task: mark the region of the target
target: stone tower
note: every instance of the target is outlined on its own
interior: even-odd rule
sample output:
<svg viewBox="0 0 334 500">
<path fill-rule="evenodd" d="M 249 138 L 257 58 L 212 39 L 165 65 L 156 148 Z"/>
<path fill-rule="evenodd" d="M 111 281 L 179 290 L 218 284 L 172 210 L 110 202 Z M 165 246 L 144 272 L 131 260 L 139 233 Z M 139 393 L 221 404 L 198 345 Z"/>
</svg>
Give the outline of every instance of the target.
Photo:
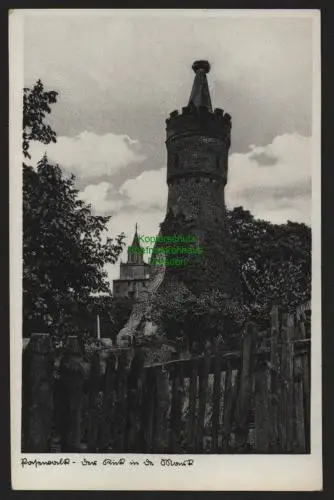
<svg viewBox="0 0 334 500">
<path fill-rule="evenodd" d="M 216 287 L 232 299 L 240 295 L 240 285 L 237 277 L 233 253 L 231 248 L 225 214 L 225 187 L 227 182 L 228 164 L 228 155 L 231 133 L 231 116 L 218 108 L 213 110 L 207 80 L 207 74 L 211 70 L 208 61 L 196 61 L 191 68 L 196 72 L 188 104 L 181 112 L 173 111 L 166 121 L 166 129 L 168 201 L 166 217 L 161 226 L 162 235 L 177 234 L 191 234 L 195 236 L 197 245 L 203 251 L 199 256 L 189 255 L 186 267 L 166 269 L 166 275 L 175 275 L 193 292 L 197 295 L 202 292 Z"/>
<path fill-rule="evenodd" d="M 151 268 L 148 292 L 141 297 L 142 303 L 136 305 L 128 323 L 119 334 L 120 339 L 123 335 L 133 335 L 145 322 L 145 313 L 149 308 L 154 295 L 170 293 L 177 294 L 178 289 L 185 289 L 198 296 L 205 292 L 216 290 L 222 291 L 228 301 L 238 302 L 241 298 L 241 288 L 235 256 L 230 240 L 226 219 L 225 197 L 228 169 L 228 154 L 231 138 L 231 116 L 219 108 L 213 109 L 207 80 L 210 69 L 209 61 L 196 61 L 192 66 L 195 76 L 188 104 L 180 111 L 173 111 L 166 121 L 167 172 L 168 198 L 165 220 L 160 225 L 160 236 L 194 236 L 194 242 L 188 245 L 193 251 L 179 257 L 185 258 L 185 266 L 165 267 L 159 270 Z M 156 243 L 156 252 L 163 254 L 168 243 Z M 184 247 L 184 243 L 176 244 L 171 245 Z"/>
</svg>

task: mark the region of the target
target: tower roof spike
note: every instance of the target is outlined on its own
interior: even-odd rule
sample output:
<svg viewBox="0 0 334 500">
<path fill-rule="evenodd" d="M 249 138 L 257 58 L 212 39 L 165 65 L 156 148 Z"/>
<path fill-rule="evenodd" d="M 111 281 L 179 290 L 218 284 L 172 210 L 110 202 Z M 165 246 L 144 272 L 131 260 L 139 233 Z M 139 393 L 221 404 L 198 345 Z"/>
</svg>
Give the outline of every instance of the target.
<svg viewBox="0 0 334 500">
<path fill-rule="evenodd" d="M 212 113 L 212 107 L 210 94 L 206 75 L 210 70 L 210 63 L 205 60 L 198 60 L 193 63 L 192 68 L 195 72 L 195 76 L 193 85 L 188 104 L 188 106 L 195 106 L 198 110 L 198 108 L 203 107 L 207 108 Z"/>
</svg>

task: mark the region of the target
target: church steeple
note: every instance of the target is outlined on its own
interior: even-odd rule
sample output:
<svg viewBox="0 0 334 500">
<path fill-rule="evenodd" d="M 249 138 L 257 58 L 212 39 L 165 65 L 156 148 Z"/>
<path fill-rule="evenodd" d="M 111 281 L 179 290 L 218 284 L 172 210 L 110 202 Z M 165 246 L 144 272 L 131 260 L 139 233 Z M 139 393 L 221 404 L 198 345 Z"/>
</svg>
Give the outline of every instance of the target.
<svg viewBox="0 0 334 500">
<path fill-rule="evenodd" d="M 197 108 L 202 107 L 206 107 L 212 113 L 212 107 L 209 89 L 206 75 L 210 70 L 210 65 L 208 61 L 202 60 L 193 62 L 192 69 L 194 70 L 195 74 L 194 82 L 189 100 L 188 106 L 194 106 Z"/>
<path fill-rule="evenodd" d="M 140 247 L 140 244 L 137 229 L 138 231 L 138 225 L 136 222 L 135 227 L 135 232 L 132 244 L 133 247 Z"/>
<path fill-rule="evenodd" d="M 131 247 L 128 248 L 128 263 L 139 264 L 143 264 L 143 259 L 144 249 L 141 247 L 138 234 L 138 226 L 136 222 L 135 228 L 135 232 L 133 240 Z"/>
</svg>

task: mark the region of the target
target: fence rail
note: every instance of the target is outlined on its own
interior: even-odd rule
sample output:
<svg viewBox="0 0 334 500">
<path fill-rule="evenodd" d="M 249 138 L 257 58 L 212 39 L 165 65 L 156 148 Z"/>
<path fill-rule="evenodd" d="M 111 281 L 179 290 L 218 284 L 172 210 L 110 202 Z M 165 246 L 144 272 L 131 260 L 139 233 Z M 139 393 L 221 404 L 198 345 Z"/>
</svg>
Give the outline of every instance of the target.
<svg viewBox="0 0 334 500">
<path fill-rule="evenodd" d="M 129 366 L 126 349 L 109 355 L 106 368 L 102 374 L 99 355 L 95 354 L 87 372 L 77 337 L 69 337 L 66 353 L 61 361 L 58 379 L 54 374 L 54 360 L 48 334 L 34 334 L 23 354 L 22 437 L 22 452 L 85 452 L 193 453 L 310 453 L 310 329 L 304 313 L 296 315 L 281 314 L 274 307 L 271 317 L 271 326 L 266 347 L 258 348 L 258 333 L 256 325 L 250 324 L 245 328 L 241 352 L 207 352 L 201 356 L 145 366 L 145 355 L 141 348 L 137 348 Z"/>
</svg>

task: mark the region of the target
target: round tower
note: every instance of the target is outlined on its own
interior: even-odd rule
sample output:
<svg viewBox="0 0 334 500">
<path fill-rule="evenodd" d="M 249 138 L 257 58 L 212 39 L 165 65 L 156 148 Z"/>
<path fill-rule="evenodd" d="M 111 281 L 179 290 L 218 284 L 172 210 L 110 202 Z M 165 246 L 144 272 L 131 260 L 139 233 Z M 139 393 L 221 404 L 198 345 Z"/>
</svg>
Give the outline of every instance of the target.
<svg viewBox="0 0 334 500">
<path fill-rule="evenodd" d="M 163 234 L 191 234 L 195 236 L 197 245 L 203 252 L 197 256 L 187 256 L 185 267 L 174 269 L 167 269 L 167 274 L 177 274 L 195 293 L 214 288 L 223 289 L 227 295 L 235 297 L 239 295 L 239 287 L 237 271 L 226 225 L 224 192 L 228 173 L 228 155 L 231 133 L 231 116 L 219 108 L 213 109 L 206 75 L 210 70 L 209 61 L 195 61 L 191 68 L 196 72 L 188 104 L 180 111 L 173 111 L 166 121 L 167 173 L 168 197 L 166 218 L 161 226 Z"/>
<path fill-rule="evenodd" d="M 187 290 L 199 297 L 204 293 L 216 290 L 223 292 L 228 302 L 237 303 L 241 300 L 241 288 L 239 271 L 226 220 L 224 190 L 227 182 L 228 164 L 231 130 L 231 117 L 220 108 L 213 109 L 206 75 L 210 70 L 209 61 L 195 61 L 192 67 L 195 73 L 195 77 L 188 104 L 179 112 L 174 110 L 166 121 L 167 172 L 168 198 L 166 216 L 160 227 L 159 237 L 179 236 L 179 242 L 171 244 L 157 239 L 154 251 L 160 257 L 184 259 L 184 265 L 171 267 L 165 265 L 158 267 L 151 266 L 148 294 L 142 295 L 135 305 L 128 322 L 117 336 L 120 343 L 123 337 L 135 335 L 149 320 L 155 297 L 171 294 L 178 296 L 180 292 Z M 188 250 L 187 254 L 167 254 L 166 249 L 161 246 Z M 192 242 L 184 243 L 190 235 L 195 237 Z M 190 249 L 198 251 L 191 253 Z"/>
</svg>

